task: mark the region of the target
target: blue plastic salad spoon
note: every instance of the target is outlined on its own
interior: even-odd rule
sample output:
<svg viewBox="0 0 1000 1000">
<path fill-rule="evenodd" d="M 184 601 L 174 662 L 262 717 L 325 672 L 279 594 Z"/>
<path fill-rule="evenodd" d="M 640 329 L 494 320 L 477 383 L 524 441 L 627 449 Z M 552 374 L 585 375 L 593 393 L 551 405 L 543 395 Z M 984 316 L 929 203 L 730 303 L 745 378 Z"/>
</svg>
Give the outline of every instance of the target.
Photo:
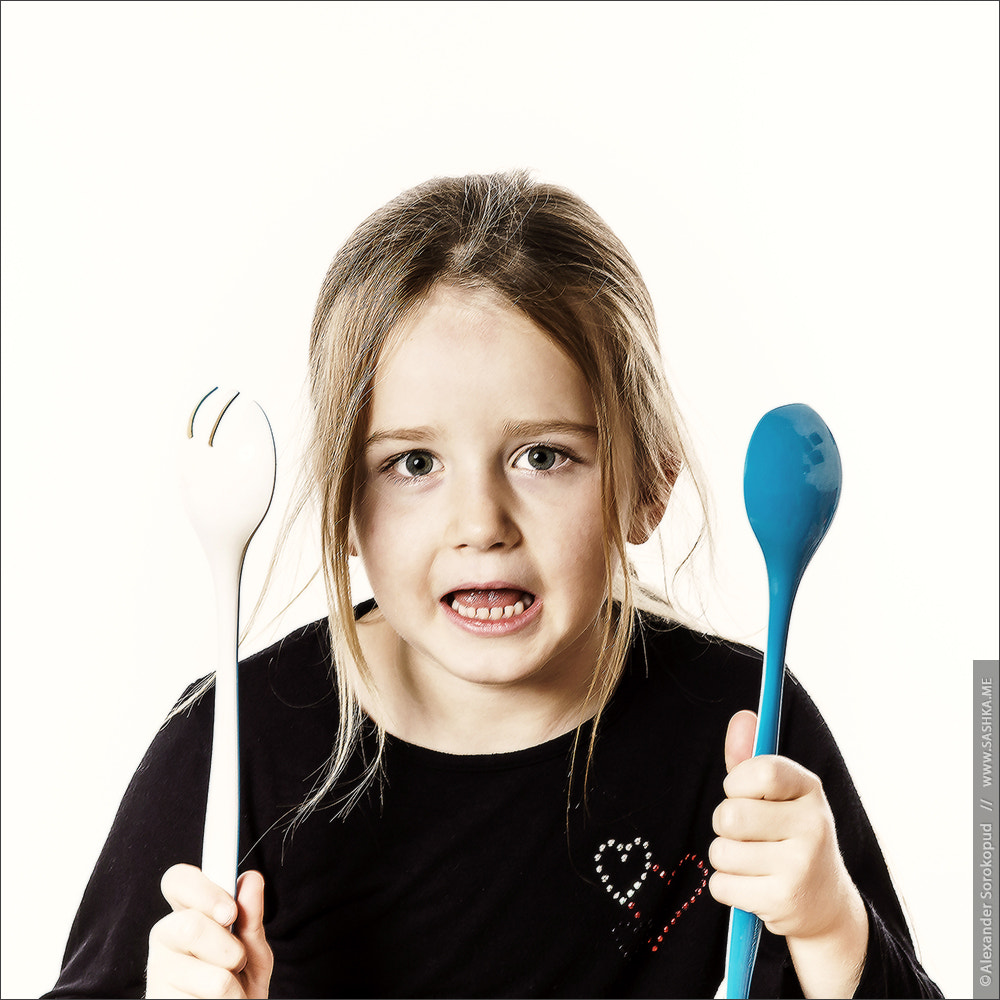
<svg viewBox="0 0 1000 1000">
<path fill-rule="evenodd" d="M 744 497 L 747 514 L 766 561 L 769 590 L 768 633 L 753 755 L 775 754 L 777 748 L 787 635 L 793 602 L 804 571 L 831 524 L 841 494 L 842 472 L 839 451 L 830 430 L 816 412 L 804 404 L 790 404 L 769 411 L 759 421 L 748 445 L 744 473 Z M 748 998 L 762 922 L 755 914 L 732 908 L 726 964 L 726 998 Z"/>
</svg>

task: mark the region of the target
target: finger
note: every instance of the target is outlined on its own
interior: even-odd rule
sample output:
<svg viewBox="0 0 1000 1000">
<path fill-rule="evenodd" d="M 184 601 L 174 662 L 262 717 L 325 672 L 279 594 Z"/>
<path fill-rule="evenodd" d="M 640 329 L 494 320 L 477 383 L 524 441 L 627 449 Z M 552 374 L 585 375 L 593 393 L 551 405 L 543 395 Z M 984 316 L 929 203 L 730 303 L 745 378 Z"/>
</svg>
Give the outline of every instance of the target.
<svg viewBox="0 0 1000 1000">
<path fill-rule="evenodd" d="M 234 930 L 242 938 L 256 935 L 263 936 L 264 880 L 258 871 L 247 871 L 240 875 L 237 885 L 237 900 L 240 907 Z"/>
<path fill-rule="evenodd" d="M 756 729 L 756 714 L 748 710 L 741 710 L 732 717 L 728 725 L 725 743 L 725 760 L 727 773 L 732 771 L 738 764 L 752 756 Z"/>
<path fill-rule="evenodd" d="M 780 870 L 783 855 L 780 843 L 765 841 L 740 841 L 719 837 L 710 845 L 708 858 L 712 868 L 716 871 L 732 875 L 754 877 L 771 875 Z"/>
<path fill-rule="evenodd" d="M 263 923 L 264 909 L 264 880 L 260 872 L 250 871 L 240 876 L 237 887 L 237 898 L 239 906 L 239 915 L 233 930 L 244 945 L 246 960 L 242 975 L 248 996 L 266 996 L 273 967 L 273 954 L 267 942 Z"/>
<path fill-rule="evenodd" d="M 230 971 L 213 966 L 188 955 L 174 953 L 162 961 L 150 961 L 146 998 L 174 998 L 179 997 L 218 998 L 222 1000 L 243 999 L 245 994 L 238 980 Z"/>
<path fill-rule="evenodd" d="M 785 757 L 774 755 L 762 755 L 745 760 L 734 767 L 724 780 L 723 789 L 728 798 L 764 799 L 770 801 L 789 801 L 803 797 L 815 791 L 820 785 L 818 778 L 800 765 Z"/>
<path fill-rule="evenodd" d="M 770 884 L 772 880 L 765 876 L 747 877 L 716 871 L 710 878 L 708 887 L 711 894 L 718 902 L 726 906 L 735 907 L 756 914 L 764 919 L 764 914 L 769 914 L 772 891 Z"/>
<path fill-rule="evenodd" d="M 174 911 L 156 924 L 150 933 L 150 952 L 186 955 L 230 972 L 239 970 L 245 963 L 244 945 L 226 929 L 209 917 L 195 909 Z"/>
<path fill-rule="evenodd" d="M 210 916 L 224 927 L 230 926 L 237 916 L 236 904 L 231 895 L 207 878 L 200 869 L 188 864 L 179 864 L 171 867 L 164 874 L 161 880 L 161 893 L 174 910 L 194 909 Z"/>
<path fill-rule="evenodd" d="M 802 826 L 799 808 L 795 802 L 772 802 L 754 799 L 735 798 L 725 800 L 717 806 L 713 814 L 713 829 L 718 836 L 735 841 L 754 842 L 781 842 L 798 835 Z"/>
</svg>

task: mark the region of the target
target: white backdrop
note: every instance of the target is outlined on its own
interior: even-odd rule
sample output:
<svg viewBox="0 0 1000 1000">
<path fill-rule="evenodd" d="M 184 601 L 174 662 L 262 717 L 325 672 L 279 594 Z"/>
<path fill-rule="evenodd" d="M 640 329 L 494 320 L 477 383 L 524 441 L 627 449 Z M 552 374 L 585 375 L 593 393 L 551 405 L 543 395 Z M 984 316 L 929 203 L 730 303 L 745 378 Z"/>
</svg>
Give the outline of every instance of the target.
<svg viewBox="0 0 1000 1000">
<path fill-rule="evenodd" d="M 211 590 L 199 547 L 180 509 L 172 464 L 173 445 L 197 396 L 220 381 L 251 391 L 272 416 L 286 493 L 298 451 L 296 425 L 311 310 L 329 258 L 356 223 L 397 191 L 433 175 L 524 166 L 583 195 L 634 252 L 655 296 L 667 363 L 715 494 L 718 584 L 707 605 L 714 626 L 760 644 L 767 606 L 762 561 L 741 506 L 742 454 L 757 418 L 782 402 L 807 401 L 823 415 L 840 443 L 846 479 L 839 516 L 806 576 L 793 619 L 788 658 L 837 734 L 911 913 L 927 969 L 952 997 L 971 992 L 971 660 L 997 657 L 996 3 L 4 3 L 3 676 L 3 996 L 33 996 L 52 986 L 72 916 L 126 783 L 166 711 L 187 682 L 211 668 Z M 272 513 L 250 554 L 246 591 L 258 591 L 281 509 Z M 315 593 L 244 650 L 323 612 Z M 304 539 L 302 567 L 315 557 Z"/>
</svg>

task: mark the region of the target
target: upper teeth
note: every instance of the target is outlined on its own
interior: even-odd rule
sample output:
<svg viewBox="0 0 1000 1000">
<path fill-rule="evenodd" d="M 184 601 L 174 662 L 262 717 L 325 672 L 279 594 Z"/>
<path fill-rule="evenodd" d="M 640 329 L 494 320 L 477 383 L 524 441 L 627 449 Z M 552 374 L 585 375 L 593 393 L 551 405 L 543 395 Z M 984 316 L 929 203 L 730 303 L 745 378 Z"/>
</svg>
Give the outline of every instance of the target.
<svg viewBox="0 0 1000 1000">
<path fill-rule="evenodd" d="M 468 607 L 460 604 L 457 600 L 453 600 L 451 607 L 463 617 L 484 620 L 498 620 L 502 618 L 509 618 L 524 612 L 525 608 L 524 602 L 519 600 L 513 605 L 489 608 L 482 607 L 478 608 Z"/>
</svg>

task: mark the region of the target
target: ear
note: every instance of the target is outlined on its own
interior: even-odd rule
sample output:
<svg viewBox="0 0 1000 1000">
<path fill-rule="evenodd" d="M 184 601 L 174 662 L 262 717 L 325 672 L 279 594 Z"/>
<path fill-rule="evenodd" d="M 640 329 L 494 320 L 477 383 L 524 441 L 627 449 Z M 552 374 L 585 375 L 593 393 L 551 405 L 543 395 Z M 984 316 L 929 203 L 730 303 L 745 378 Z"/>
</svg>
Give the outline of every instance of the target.
<svg viewBox="0 0 1000 1000">
<path fill-rule="evenodd" d="M 647 541 L 664 516 L 666 505 L 666 498 L 657 497 L 645 501 L 637 505 L 633 512 L 626 537 L 627 543 L 638 545 Z"/>
<path fill-rule="evenodd" d="M 357 557 L 359 553 L 354 526 L 353 517 L 352 517 L 349 525 L 348 536 L 348 549 L 350 557 Z"/>
</svg>

